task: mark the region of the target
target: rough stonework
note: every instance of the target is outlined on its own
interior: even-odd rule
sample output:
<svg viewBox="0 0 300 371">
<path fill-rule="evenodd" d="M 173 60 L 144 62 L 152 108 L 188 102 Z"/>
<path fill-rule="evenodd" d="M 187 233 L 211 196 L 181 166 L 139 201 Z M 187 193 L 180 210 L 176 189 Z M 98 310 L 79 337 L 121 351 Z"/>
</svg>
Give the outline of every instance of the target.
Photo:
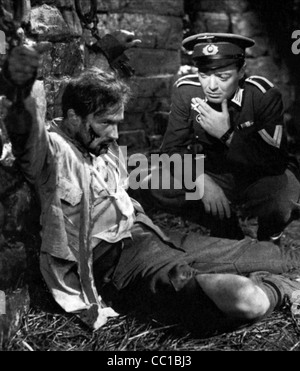
<svg viewBox="0 0 300 371">
<path fill-rule="evenodd" d="M 120 141 L 123 145 L 123 138 L 131 137 L 132 149 L 147 149 L 149 143 L 158 143 L 151 139 L 151 135 L 161 135 L 165 127 L 170 103 L 170 96 L 172 85 L 170 81 L 177 73 L 181 63 L 180 54 L 183 26 L 184 0 L 170 0 L 158 3 L 157 0 L 134 1 L 120 0 L 109 1 L 98 0 L 98 34 L 102 36 L 117 29 L 133 30 L 142 43 L 139 47 L 126 52 L 135 70 L 136 77 L 134 83 L 134 96 L 128 108 Z M 84 67 L 101 66 L 103 62 L 99 55 L 92 53 L 86 48 L 85 43 L 91 41 L 91 36 L 81 23 L 75 9 L 75 0 L 43 1 L 31 1 L 32 6 L 31 19 L 32 34 L 39 41 L 47 41 L 49 45 L 43 54 L 43 61 L 40 76 L 44 79 L 48 102 L 47 118 L 50 119 L 61 114 L 60 105 L 61 89 L 68 78 L 82 70 Z M 85 13 L 90 10 L 89 2 L 81 1 L 82 7 Z M 145 97 L 145 77 L 148 81 L 147 93 Z M 153 89 L 152 87 L 159 79 L 160 85 Z M 155 133 L 157 127 L 159 134 Z"/>
</svg>

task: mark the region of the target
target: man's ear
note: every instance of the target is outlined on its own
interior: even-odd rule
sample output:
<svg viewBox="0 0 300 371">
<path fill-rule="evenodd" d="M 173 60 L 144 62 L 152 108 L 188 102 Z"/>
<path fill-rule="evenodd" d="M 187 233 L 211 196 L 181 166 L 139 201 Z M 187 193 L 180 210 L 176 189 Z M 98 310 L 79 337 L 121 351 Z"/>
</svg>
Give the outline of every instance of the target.
<svg viewBox="0 0 300 371">
<path fill-rule="evenodd" d="M 80 116 L 79 116 L 75 113 L 74 109 L 69 109 L 67 112 L 67 116 L 68 122 L 70 126 L 71 129 L 72 127 L 72 130 L 79 128 L 79 127 L 81 124 L 81 120 Z"/>
<path fill-rule="evenodd" d="M 244 76 L 246 72 L 246 62 L 245 62 L 239 71 L 239 80 L 241 80 Z"/>
</svg>

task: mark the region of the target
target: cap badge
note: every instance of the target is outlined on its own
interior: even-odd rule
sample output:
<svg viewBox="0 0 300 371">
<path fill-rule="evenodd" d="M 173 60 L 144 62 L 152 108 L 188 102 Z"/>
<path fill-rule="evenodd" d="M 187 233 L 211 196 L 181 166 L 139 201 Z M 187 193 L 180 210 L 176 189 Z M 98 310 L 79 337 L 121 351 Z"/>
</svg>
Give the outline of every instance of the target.
<svg viewBox="0 0 300 371">
<path fill-rule="evenodd" d="M 215 55 L 217 54 L 219 50 L 218 46 L 211 44 L 208 45 L 203 48 L 203 54 L 206 55 Z"/>
</svg>

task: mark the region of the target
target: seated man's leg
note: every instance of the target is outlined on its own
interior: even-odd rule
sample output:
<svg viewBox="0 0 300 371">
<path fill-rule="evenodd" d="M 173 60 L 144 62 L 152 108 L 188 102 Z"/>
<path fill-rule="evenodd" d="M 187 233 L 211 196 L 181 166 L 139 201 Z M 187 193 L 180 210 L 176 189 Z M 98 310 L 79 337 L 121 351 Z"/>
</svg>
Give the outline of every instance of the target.
<svg viewBox="0 0 300 371">
<path fill-rule="evenodd" d="M 228 316 L 234 318 L 239 318 L 249 320 L 253 320 L 264 316 L 270 310 L 270 302 L 267 295 L 260 287 L 256 285 L 248 278 L 241 276 L 229 274 L 206 274 L 202 275 L 197 275 L 195 278 L 205 293 L 216 305 L 220 310 Z"/>
<path fill-rule="evenodd" d="M 299 213 L 299 205 L 298 205 L 300 194 L 300 184 L 294 174 L 288 169 L 283 175 L 262 178 L 247 188 L 243 193 L 243 202 L 246 206 L 245 215 L 258 218 L 258 239 L 263 240 L 267 240 L 272 236 L 280 233 L 295 217 L 295 215 Z"/>
<path fill-rule="evenodd" d="M 263 284 L 258 285 L 248 278 L 242 276 L 230 274 L 201 274 L 187 266 L 180 265 L 173 268 L 169 273 L 169 279 L 173 289 L 173 295 L 168 296 L 164 295 L 165 308 L 174 308 L 175 314 L 174 318 L 180 321 L 185 325 L 193 332 L 199 333 L 200 332 L 231 331 L 246 325 L 250 325 L 259 320 L 273 311 L 277 302 L 277 296 L 273 297 L 273 292 L 269 292 L 268 288 Z"/>
<path fill-rule="evenodd" d="M 119 252 L 112 256 L 111 267 L 107 269 L 108 274 L 97 280 L 97 288 L 106 303 L 113 306 L 116 311 L 140 310 L 153 313 L 158 313 L 162 318 L 183 321 L 190 329 L 205 330 L 217 330 L 232 329 L 247 323 L 252 323 L 272 311 L 279 301 L 277 291 L 271 286 L 263 281 L 258 284 L 242 276 L 229 274 L 225 272 L 239 273 L 243 266 L 240 262 L 240 256 L 249 250 L 246 245 L 250 243 L 253 249 L 253 241 L 235 241 L 227 240 L 228 247 L 223 251 L 218 251 L 221 246 L 217 242 L 222 240 L 200 236 L 196 239 L 187 241 L 182 244 L 182 250 L 165 243 L 152 231 L 142 225 L 136 225 L 134 230 L 132 239 L 127 239 L 124 246 L 118 248 Z M 269 257 L 264 255 L 264 262 L 259 263 L 257 268 L 267 270 L 272 259 L 272 250 L 268 249 Z M 247 273 L 255 271 L 255 247 L 251 262 L 244 268 Z M 107 256 L 95 262 L 94 273 L 96 278 L 99 272 L 97 268 L 102 266 L 104 261 L 108 261 Z M 293 267 L 300 267 L 300 254 L 294 257 L 295 262 Z M 186 242 L 193 246 L 189 249 L 185 249 Z M 272 271 L 280 271 L 279 261 L 275 263 L 279 266 Z M 279 259 L 276 251 L 274 259 Z M 252 258 L 249 254 L 244 259 Z M 220 274 L 213 274 L 217 270 Z M 267 249 L 260 248 L 263 252 Z M 260 246 L 256 243 L 258 250 Z"/>
<path fill-rule="evenodd" d="M 300 303 L 300 275 L 293 277 L 293 274 L 287 275 L 276 275 L 265 272 L 258 272 L 251 274 L 248 278 L 241 276 L 226 274 L 207 274 L 194 276 L 205 293 L 228 318 L 244 321 L 256 321 L 269 314 L 275 309 L 279 309 L 286 304 Z"/>
</svg>

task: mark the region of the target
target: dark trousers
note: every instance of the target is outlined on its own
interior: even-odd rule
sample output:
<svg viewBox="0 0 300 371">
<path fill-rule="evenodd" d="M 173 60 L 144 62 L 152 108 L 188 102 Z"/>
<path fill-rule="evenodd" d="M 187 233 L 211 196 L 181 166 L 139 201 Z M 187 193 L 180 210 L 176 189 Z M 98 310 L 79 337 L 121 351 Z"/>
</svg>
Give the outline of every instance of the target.
<svg viewBox="0 0 300 371">
<path fill-rule="evenodd" d="M 201 201 L 185 201 L 186 189 L 154 189 L 140 190 L 137 197 L 147 210 L 147 204 L 166 211 L 178 213 L 183 215 L 192 216 L 194 220 L 212 229 L 212 235 L 220 237 L 235 238 L 241 238 L 245 235 L 262 240 L 267 240 L 273 235 L 279 233 L 294 219 L 299 218 L 300 203 L 299 205 L 300 191 L 300 184 L 296 177 L 289 169 L 284 174 L 276 176 L 269 176 L 255 180 L 243 179 L 235 177 L 231 174 L 217 174 L 206 172 L 223 190 L 228 200 L 230 201 L 232 210 L 232 218 L 221 221 L 216 218 L 206 214 L 203 205 Z M 224 236 L 221 232 L 226 231 Z"/>
<path fill-rule="evenodd" d="M 192 330 L 203 332 L 204 331 L 231 329 L 242 324 L 234 323 L 225 316 L 204 293 L 194 279 L 195 275 L 207 273 L 229 273 L 243 275 L 248 275 L 253 272 L 262 271 L 278 274 L 300 268 L 300 249 L 294 250 L 277 246 L 269 242 L 258 242 L 248 238 L 238 241 L 215 238 L 200 235 L 196 232 L 185 235 L 174 233 L 172 240 L 174 244 L 162 240 L 153 230 L 141 223 L 136 223 L 132 231 L 132 238 L 125 239 L 116 244 L 100 243 L 94 252 L 94 274 L 97 289 L 105 302 L 119 312 L 126 312 L 134 310 L 155 314 L 164 320 L 181 321 Z"/>
</svg>

